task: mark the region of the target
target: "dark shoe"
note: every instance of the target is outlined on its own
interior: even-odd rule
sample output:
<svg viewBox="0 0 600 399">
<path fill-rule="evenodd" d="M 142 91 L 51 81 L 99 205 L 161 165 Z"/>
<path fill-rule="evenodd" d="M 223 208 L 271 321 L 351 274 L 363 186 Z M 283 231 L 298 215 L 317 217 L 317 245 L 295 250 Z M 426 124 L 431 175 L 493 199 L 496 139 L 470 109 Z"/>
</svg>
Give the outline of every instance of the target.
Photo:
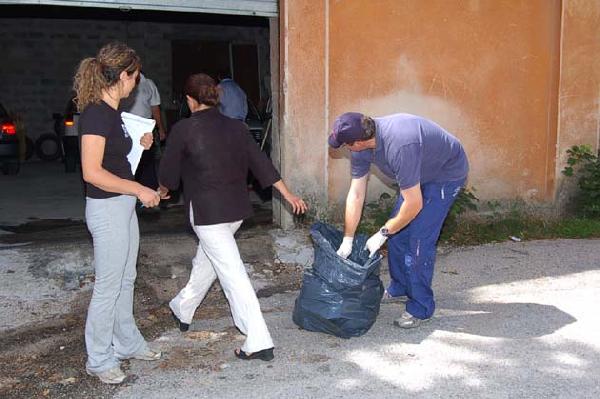
<svg viewBox="0 0 600 399">
<path fill-rule="evenodd" d="M 181 332 L 185 332 L 189 330 L 189 328 L 190 324 L 181 322 L 179 319 L 171 309 L 172 318 L 173 317 L 177 324 Z"/>
<path fill-rule="evenodd" d="M 259 359 L 265 361 L 270 361 L 274 359 L 273 348 L 269 348 L 247 355 L 243 350 L 239 349 L 234 352 L 236 356 L 240 359 L 244 360 L 248 360 Z"/>
</svg>

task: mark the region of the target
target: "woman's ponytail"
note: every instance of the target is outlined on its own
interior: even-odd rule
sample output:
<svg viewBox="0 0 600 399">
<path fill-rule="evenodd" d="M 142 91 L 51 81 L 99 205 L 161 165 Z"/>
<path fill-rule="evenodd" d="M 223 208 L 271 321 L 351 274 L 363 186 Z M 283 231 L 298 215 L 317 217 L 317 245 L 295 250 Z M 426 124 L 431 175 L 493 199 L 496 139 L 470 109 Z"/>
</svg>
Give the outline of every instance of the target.
<svg viewBox="0 0 600 399">
<path fill-rule="evenodd" d="M 74 78 L 73 90 L 77 93 L 75 100 L 79 111 L 83 111 L 86 106 L 93 103 L 98 103 L 102 100 L 103 91 L 119 83 L 121 74 L 124 70 L 129 76 L 141 69 L 141 62 L 135 51 L 123 43 L 113 42 L 102 47 L 99 51 L 96 57 L 85 58 L 80 62 Z"/>
<path fill-rule="evenodd" d="M 102 67 L 96 58 L 91 57 L 83 59 L 80 63 L 75 76 L 73 88 L 76 93 L 75 101 L 80 112 L 88 105 L 92 103 L 98 103 L 101 99 L 103 89 L 107 88 L 107 84 L 102 73 Z"/>
</svg>

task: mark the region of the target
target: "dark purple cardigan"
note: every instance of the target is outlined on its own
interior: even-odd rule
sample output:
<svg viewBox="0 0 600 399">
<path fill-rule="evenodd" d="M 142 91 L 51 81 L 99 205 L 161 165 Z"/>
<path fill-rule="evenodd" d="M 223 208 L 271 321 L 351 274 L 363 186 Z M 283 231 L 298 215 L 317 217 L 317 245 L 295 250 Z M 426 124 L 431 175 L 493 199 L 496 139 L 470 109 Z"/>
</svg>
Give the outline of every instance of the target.
<svg viewBox="0 0 600 399">
<path fill-rule="evenodd" d="M 249 217 L 252 211 L 247 189 L 247 176 L 249 169 L 264 189 L 280 180 L 280 175 L 266 155 L 260 149 L 251 136 L 245 124 L 237 120 L 231 119 L 221 114 L 217 107 L 208 109 L 195 112 L 188 118 L 180 121 L 174 125 L 168 136 L 166 150 L 161 159 L 159 178 L 161 184 L 171 190 L 177 189 L 182 181 L 187 215 L 191 201 L 193 208 L 195 225 L 207 225 L 232 222 Z"/>
</svg>

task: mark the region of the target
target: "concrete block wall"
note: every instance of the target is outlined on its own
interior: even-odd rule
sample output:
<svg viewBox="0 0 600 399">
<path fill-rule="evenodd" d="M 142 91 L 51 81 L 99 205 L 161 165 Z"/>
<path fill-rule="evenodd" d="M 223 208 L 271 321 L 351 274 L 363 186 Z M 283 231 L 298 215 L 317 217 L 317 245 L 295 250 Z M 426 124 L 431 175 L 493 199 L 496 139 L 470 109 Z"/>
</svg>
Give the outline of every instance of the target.
<svg viewBox="0 0 600 399">
<path fill-rule="evenodd" d="M 266 97 L 270 91 L 269 82 L 269 28 L 185 24 L 181 23 L 134 22 L 126 21 L 25 18 L 0 18 L 0 85 L 0 102 L 10 111 L 21 114 L 26 125 L 28 136 L 35 140 L 39 135 L 53 130 L 52 112 L 62 113 L 68 100 L 73 76 L 79 61 L 85 57 L 93 56 L 103 44 L 115 40 L 126 42 L 140 54 L 145 72 L 158 86 L 164 108 L 174 108 L 171 81 L 171 40 L 215 40 L 257 44 L 259 49 L 259 68 L 266 76 L 261 82 L 261 93 Z"/>
</svg>

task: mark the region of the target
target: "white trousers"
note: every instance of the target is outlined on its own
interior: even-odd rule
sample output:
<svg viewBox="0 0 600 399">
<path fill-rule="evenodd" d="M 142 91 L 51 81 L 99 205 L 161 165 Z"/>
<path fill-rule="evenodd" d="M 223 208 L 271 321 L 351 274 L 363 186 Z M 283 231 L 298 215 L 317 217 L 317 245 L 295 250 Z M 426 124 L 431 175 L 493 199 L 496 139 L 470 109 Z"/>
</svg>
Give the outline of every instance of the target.
<svg viewBox="0 0 600 399">
<path fill-rule="evenodd" d="M 190 203 L 190 221 L 199 240 L 197 252 L 192 262 L 192 270 L 188 283 L 170 303 L 170 308 L 181 322 L 190 324 L 197 308 L 202 301 L 213 282 L 218 277 L 225 295 L 229 303 L 231 312 L 235 325 L 246 337 L 242 350 L 249 353 L 273 347 L 273 342 L 260 309 L 260 305 L 241 258 L 234 236 L 243 221 L 200 226 L 194 226 L 193 211 Z"/>
</svg>

